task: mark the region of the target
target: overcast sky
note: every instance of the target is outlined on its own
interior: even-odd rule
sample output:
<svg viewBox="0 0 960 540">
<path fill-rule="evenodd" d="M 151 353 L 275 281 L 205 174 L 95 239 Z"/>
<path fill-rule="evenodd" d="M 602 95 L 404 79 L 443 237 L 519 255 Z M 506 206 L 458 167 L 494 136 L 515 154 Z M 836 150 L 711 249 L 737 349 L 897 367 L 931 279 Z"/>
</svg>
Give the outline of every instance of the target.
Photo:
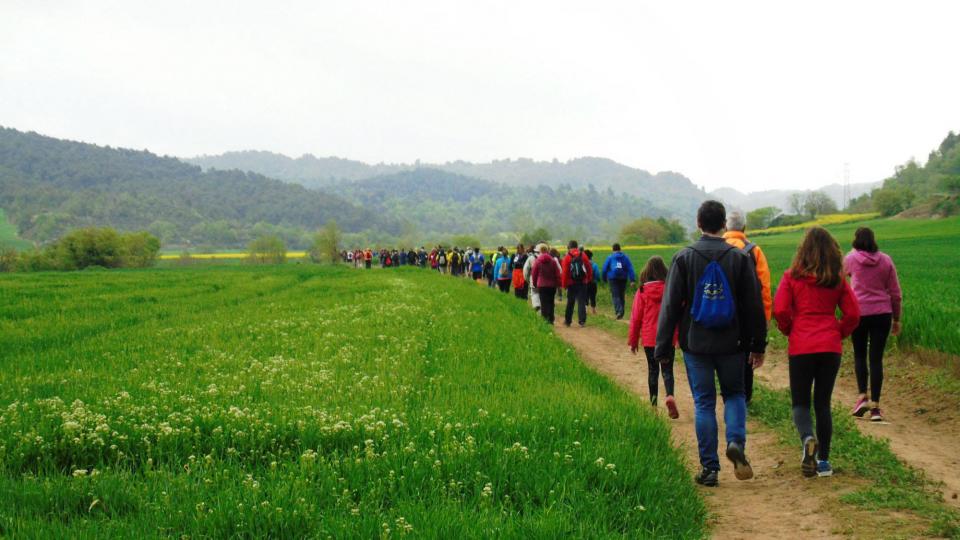
<svg viewBox="0 0 960 540">
<path fill-rule="evenodd" d="M 950 130 L 960 130 L 960 80 L 956 24 L 960 19 L 960 1 L 699 2 L 417 1 L 294 1 L 272 2 L 0 0 L 0 125 L 59 137 L 183 156 L 247 149 L 392 162 L 472 160 L 524 157 L 543 159 L 603 156 L 650 171 L 676 170 L 710 189 L 728 185 L 743 190 L 816 186 L 842 180 L 846 162 L 853 182 L 881 180 L 913 155 L 922 161 Z"/>
</svg>

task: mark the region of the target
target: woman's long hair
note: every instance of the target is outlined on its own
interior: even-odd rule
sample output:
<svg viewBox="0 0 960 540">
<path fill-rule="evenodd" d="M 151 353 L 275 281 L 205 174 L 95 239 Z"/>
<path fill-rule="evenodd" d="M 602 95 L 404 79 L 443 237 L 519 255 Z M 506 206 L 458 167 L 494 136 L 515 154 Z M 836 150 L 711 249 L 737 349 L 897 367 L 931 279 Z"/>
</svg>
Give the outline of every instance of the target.
<svg viewBox="0 0 960 540">
<path fill-rule="evenodd" d="M 663 259 L 659 256 L 651 256 L 648 260 L 644 268 L 639 275 L 641 286 L 644 283 L 652 281 L 660 281 L 666 279 L 668 271 Z"/>
<path fill-rule="evenodd" d="M 878 251 L 878 247 L 874 233 L 870 228 L 864 227 L 856 229 L 854 240 L 852 246 L 855 250 L 864 251 L 870 253 L 875 253 Z"/>
<path fill-rule="evenodd" d="M 793 278 L 800 279 L 807 277 L 813 277 L 817 285 L 828 288 L 836 288 L 842 283 L 842 254 L 838 243 L 829 232 L 821 227 L 812 227 L 806 234 L 798 248 L 790 269 Z"/>
</svg>

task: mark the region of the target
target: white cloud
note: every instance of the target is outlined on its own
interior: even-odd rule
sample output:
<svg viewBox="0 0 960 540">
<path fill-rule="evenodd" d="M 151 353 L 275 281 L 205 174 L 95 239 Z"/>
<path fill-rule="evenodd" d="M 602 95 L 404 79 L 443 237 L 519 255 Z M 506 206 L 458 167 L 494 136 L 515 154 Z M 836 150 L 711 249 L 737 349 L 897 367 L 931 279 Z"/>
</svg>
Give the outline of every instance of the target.
<svg viewBox="0 0 960 540">
<path fill-rule="evenodd" d="M 950 129 L 960 129 L 959 75 L 955 69 L 954 21 L 960 20 L 960 5 L 952 2 L 621 2 L 279 2 L 21 2 L 0 5 L 0 124 L 78 140 L 184 155 L 253 148 L 296 155 L 307 152 L 373 161 L 485 160 L 521 156 L 545 159 L 598 155 L 650 170 L 674 169 L 711 188 L 727 185 L 746 190 L 780 187 L 810 187 L 841 180 L 844 161 L 850 163 L 853 182 L 879 180 L 912 155 L 922 159 Z"/>
</svg>

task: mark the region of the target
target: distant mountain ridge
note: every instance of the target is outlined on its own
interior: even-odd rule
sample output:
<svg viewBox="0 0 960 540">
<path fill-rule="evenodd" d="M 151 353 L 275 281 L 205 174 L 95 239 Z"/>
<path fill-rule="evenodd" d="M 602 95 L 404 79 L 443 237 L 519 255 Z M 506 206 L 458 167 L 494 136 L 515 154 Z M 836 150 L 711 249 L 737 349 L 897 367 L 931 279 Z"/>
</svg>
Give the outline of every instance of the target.
<svg viewBox="0 0 960 540">
<path fill-rule="evenodd" d="M 647 171 L 626 166 L 606 158 L 584 157 L 565 161 L 537 161 L 526 158 L 495 160 L 488 163 L 476 163 L 457 161 L 438 164 L 423 163 L 407 164 L 382 164 L 370 165 L 362 162 L 334 157 L 319 158 L 308 154 L 295 159 L 276 153 L 257 151 L 241 151 L 212 156 L 200 156 L 183 160 L 205 168 L 246 170 L 316 188 L 324 188 L 343 180 L 352 181 L 422 168 L 436 169 L 468 177 L 497 182 L 516 187 L 534 187 L 542 185 L 555 188 L 565 185 L 575 188 L 588 188 L 592 186 L 599 191 L 610 189 L 615 193 L 625 193 L 649 201 L 651 205 L 689 222 L 698 205 L 706 196 L 705 192 L 680 173 L 666 171 L 654 174 Z"/>
<path fill-rule="evenodd" d="M 452 235 L 470 236 L 481 241 L 486 240 L 504 244 L 514 243 L 525 232 L 530 232 L 539 227 L 545 227 L 553 237 L 542 240 L 568 238 L 605 240 L 618 237 L 622 225 L 639 217 L 669 217 L 669 212 L 654 206 L 647 200 L 610 190 L 600 190 L 563 184 L 555 189 L 548 186 L 516 186 L 468 177 L 442 170 L 421 167 L 416 169 L 355 181 L 345 181 L 327 188 L 357 205 L 380 214 L 395 216 L 406 224 L 408 236 L 436 238 Z"/>
<path fill-rule="evenodd" d="M 792 193 L 808 193 L 812 191 L 823 191 L 834 200 L 838 208 L 843 208 L 844 204 L 843 185 L 834 183 L 814 190 L 769 190 L 747 193 L 743 193 L 732 188 L 719 188 L 708 194 L 735 208 L 746 212 L 765 207 L 776 207 L 785 212 L 790 211 L 788 199 Z M 868 193 L 881 186 L 882 182 L 872 182 L 868 183 L 850 184 L 849 200 Z"/>
<path fill-rule="evenodd" d="M 41 242 L 57 238 L 69 229 L 85 226 L 110 226 L 122 230 L 151 230 L 168 245 L 206 244 L 221 247 L 240 247 L 254 235 L 269 232 L 284 232 L 289 244 L 303 246 L 309 233 L 318 229 L 330 219 L 336 219 L 344 230 L 354 232 L 369 230 L 392 234 L 399 233 L 399 221 L 353 205 L 341 197 L 251 173 L 236 171 L 203 171 L 198 167 L 170 157 L 161 157 L 146 151 L 113 148 L 52 138 L 34 133 L 0 127 L 0 204 L 23 238 Z"/>
</svg>

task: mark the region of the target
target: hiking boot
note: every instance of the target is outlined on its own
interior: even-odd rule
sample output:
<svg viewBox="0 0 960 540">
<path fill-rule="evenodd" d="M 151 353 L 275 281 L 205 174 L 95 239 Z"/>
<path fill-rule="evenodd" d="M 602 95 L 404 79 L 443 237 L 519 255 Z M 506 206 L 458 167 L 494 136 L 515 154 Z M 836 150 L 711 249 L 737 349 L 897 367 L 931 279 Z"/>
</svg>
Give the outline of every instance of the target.
<svg viewBox="0 0 960 540">
<path fill-rule="evenodd" d="M 578 323 L 580 328 L 584 328 L 586 325 L 586 323 L 585 322 L 581 322 L 579 323 Z"/>
<path fill-rule="evenodd" d="M 672 419 L 678 419 L 679 415 L 674 396 L 667 396 L 665 400 L 665 405 L 668 411 L 668 416 Z"/>
<path fill-rule="evenodd" d="M 623 319 L 624 315 L 623 313 L 620 313 L 616 315 L 616 320 L 620 320 Z"/>
<path fill-rule="evenodd" d="M 705 486 L 710 487 L 714 487 L 718 486 L 718 471 L 708 469 L 704 468 L 695 478 L 696 483 Z"/>
<path fill-rule="evenodd" d="M 810 478 L 817 475 L 817 461 L 818 443 L 815 437 L 809 436 L 803 440 L 803 455 L 801 465 L 801 469 L 803 476 Z"/>
<path fill-rule="evenodd" d="M 658 396 L 656 395 L 651 395 L 650 398 L 650 404 L 655 408 L 657 407 L 658 401 Z"/>
<path fill-rule="evenodd" d="M 730 442 L 727 447 L 726 456 L 734 465 L 734 471 L 735 475 L 738 480 L 746 480 L 752 478 L 754 474 L 750 465 L 746 458 L 743 447 L 740 443 L 734 442 Z"/>
<path fill-rule="evenodd" d="M 854 417 L 862 417 L 869 409 L 869 401 L 864 395 L 863 397 L 859 397 L 851 413 Z"/>
<path fill-rule="evenodd" d="M 826 460 L 818 461 L 816 469 L 816 475 L 820 477 L 828 477 L 833 475 L 833 470 L 831 464 Z"/>
<path fill-rule="evenodd" d="M 880 407 L 875 407 L 870 409 L 870 421 L 875 422 L 880 422 L 884 420 Z"/>
</svg>

